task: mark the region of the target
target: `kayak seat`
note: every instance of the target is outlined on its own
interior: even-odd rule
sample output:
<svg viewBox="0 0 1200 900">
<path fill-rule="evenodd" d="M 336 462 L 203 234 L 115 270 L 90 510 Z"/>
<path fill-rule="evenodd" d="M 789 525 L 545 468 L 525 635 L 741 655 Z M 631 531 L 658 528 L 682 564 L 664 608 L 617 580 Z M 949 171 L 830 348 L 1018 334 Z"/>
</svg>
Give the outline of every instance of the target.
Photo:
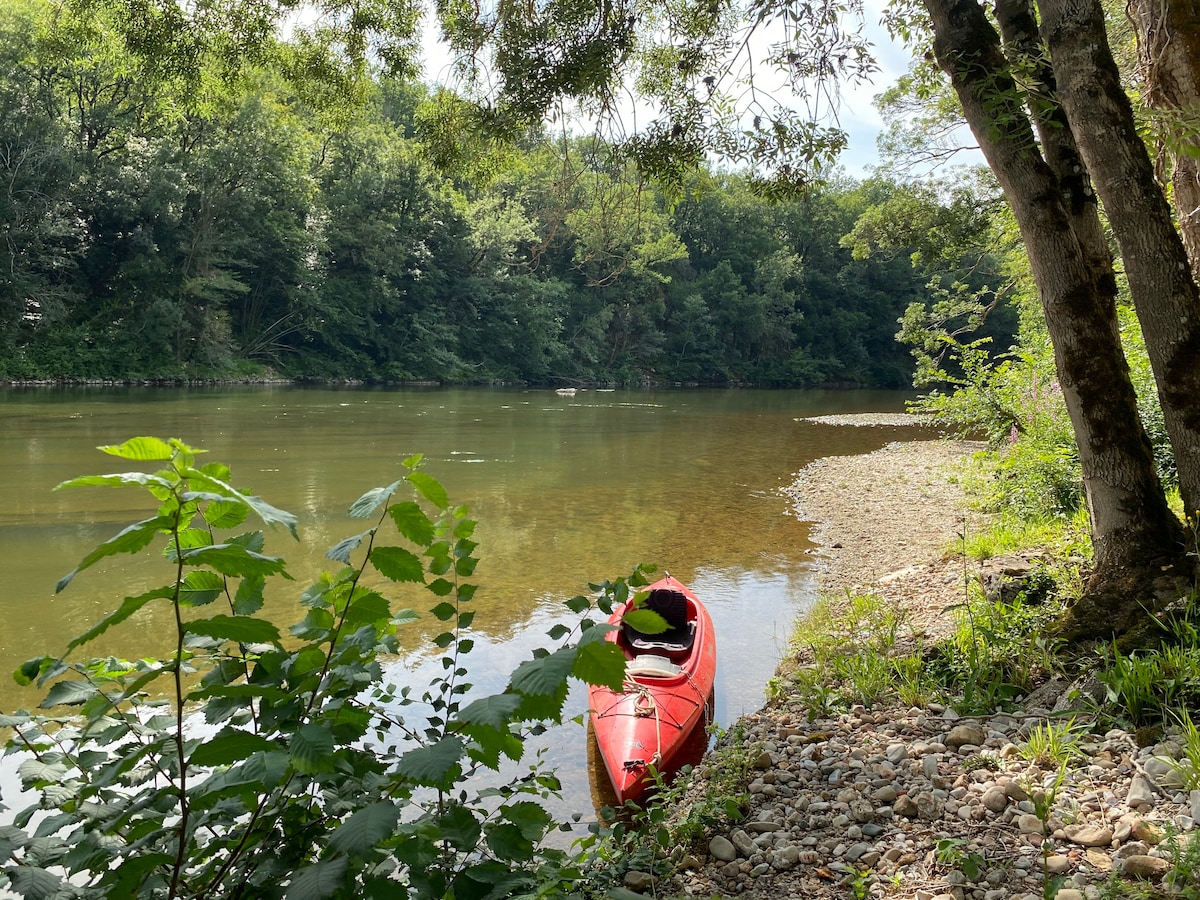
<svg viewBox="0 0 1200 900">
<path fill-rule="evenodd" d="M 652 652 L 664 653 L 671 658 L 686 656 L 690 651 L 695 641 L 695 622 L 687 619 L 687 598 L 678 591 L 659 589 L 651 592 L 643 607 L 657 613 L 664 619 L 669 627 L 666 631 L 655 634 L 648 634 L 638 631 L 627 624 L 623 625 L 625 639 L 635 653 Z"/>
</svg>

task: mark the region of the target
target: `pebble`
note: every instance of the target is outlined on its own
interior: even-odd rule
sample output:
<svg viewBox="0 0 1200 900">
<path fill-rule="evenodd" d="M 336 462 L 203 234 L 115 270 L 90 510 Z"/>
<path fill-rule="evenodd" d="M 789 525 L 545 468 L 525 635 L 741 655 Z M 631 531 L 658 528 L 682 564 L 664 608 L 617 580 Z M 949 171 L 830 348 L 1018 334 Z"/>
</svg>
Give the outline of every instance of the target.
<svg viewBox="0 0 1200 900">
<path fill-rule="evenodd" d="M 1049 717 L 1045 710 L 1027 710 L 989 717 L 949 718 L 941 707 L 865 710 L 809 721 L 804 710 L 789 711 L 784 707 L 744 717 L 741 732 L 754 761 L 746 816 L 709 838 L 706 856 L 683 857 L 671 888 L 681 895 L 828 900 L 846 897 L 847 884 L 868 884 L 871 898 L 904 897 L 925 900 L 1038 900 L 1043 873 L 1068 880 L 1056 895 L 1059 900 L 1094 900 L 1113 871 L 1128 879 L 1161 881 L 1171 864 L 1157 844 L 1169 832 L 1195 833 L 1200 814 L 1200 792 L 1163 788 L 1172 773 L 1166 741 L 1151 752 L 1139 751 L 1131 735 L 1118 729 L 1089 739 L 1088 755 L 1059 782 L 1057 765 L 1031 763 L 1018 752 L 1025 735 Z M 704 766 L 695 773 L 680 808 L 704 799 Z M 895 884 L 921 884 L 915 893 L 897 894 Z M 1050 818 L 1045 824 L 1034 811 L 1049 802 Z"/>
</svg>

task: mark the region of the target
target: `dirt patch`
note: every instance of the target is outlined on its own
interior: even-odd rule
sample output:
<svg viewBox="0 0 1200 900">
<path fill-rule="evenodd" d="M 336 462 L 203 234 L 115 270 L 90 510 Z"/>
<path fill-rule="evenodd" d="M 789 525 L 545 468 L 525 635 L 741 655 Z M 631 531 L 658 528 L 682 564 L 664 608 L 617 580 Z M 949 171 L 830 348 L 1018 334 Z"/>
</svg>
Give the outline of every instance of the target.
<svg viewBox="0 0 1200 900">
<path fill-rule="evenodd" d="M 821 594 L 831 598 L 869 591 L 900 605 L 909 613 L 913 627 L 932 635 L 945 634 L 953 625 L 944 609 L 963 600 L 964 572 L 961 558 L 953 549 L 961 534 L 982 527 L 985 515 L 970 507 L 959 476 L 971 455 L 985 448 L 981 442 L 942 440 L 893 443 L 871 454 L 818 459 L 800 472 L 788 490 L 797 517 L 817 523 L 812 538 L 820 548 L 818 580 Z"/>
</svg>

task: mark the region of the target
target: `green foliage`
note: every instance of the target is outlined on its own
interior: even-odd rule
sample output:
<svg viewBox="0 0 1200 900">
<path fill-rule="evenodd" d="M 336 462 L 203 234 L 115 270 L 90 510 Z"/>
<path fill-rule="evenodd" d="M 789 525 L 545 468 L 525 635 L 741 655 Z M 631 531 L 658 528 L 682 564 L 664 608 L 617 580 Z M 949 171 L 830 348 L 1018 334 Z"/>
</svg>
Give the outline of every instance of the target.
<svg viewBox="0 0 1200 900">
<path fill-rule="evenodd" d="M 284 633 L 262 613 L 266 595 L 288 576 L 286 560 L 266 552 L 267 535 L 257 523 L 296 534 L 292 515 L 234 487 L 229 469 L 180 441 L 141 437 L 102 450 L 126 463 L 152 463 L 151 470 L 75 478 L 59 487 L 129 487 L 147 492 L 151 514 L 99 545 L 58 586 L 63 591 L 95 563 L 118 554 L 159 552 L 167 574 L 163 583 L 125 601 L 68 645 L 77 651 L 111 628 L 125 627 L 150 604 L 167 605 L 175 625 L 167 655 L 132 659 L 35 656 L 15 676 L 47 690 L 39 709 L 2 716 L 23 784 L 38 800 L 15 814 L 0 843 L 0 884 L 30 898 L 67 890 L 76 897 L 367 897 L 520 896 L 567 887 L 581 876 L 575 858 L 543 843 L 555 824 L 538 801 L 559 791 L 555 775 L 538 764 L 492 789 L 473 787 L 471 772 L 523 761 L 525 734 L 561 720 L 568 676 L 619 684 L 624 659 L 590 651 L 607 628 L 586 619 L 555 648 L 539 650 L 515 670 L 503 691 L 483 697 L 471 687 L 469 667 L 476 559 L 475 522 L 411 456 L 394 483 L 367 491 L 349 510 L 368 527 L 337 544 L 326 556 L 337 565 L 299 595 L 305 615 Z M 399 650 L 397 631 L 417 621 L 435 621 L 442 671 L 425 686 L 387 684 L 382 661 Z M 641 567 L 629 578 L 594 586 L 599 598 L 578 597 L 567 604 L 577 613 L 609 611 L 647 581 Z M 427 604 L 429 619 L 395 605 L 394 591 L 416 606 Z"/>
<path fill-rule="evenodd" d="M 1052 766 L 1056 768 L 1086 757 L 1079 744 L 1084 729 L 1071 718 L 1064 721 L 1042 723 L 1033 728 L 1018 746 L 1018 750 L 1022 757 L 1044 767 Z"/>
<path fill-rule="evenodd" d="M 145 4 L 72 3 L 58 11 L 43 0 L 27 0 L 0 16 L 0 137 L 13 151 L 0 160 L 0 325 L 0 376 L 19 378 L 197 379 L 267 375 L 371 380 L 680 382 L 903 387 L 912 381 L 912 362 L 894 340 L 895 322 L 909 304 L 930 302 L 930 270 L 915 272 L 903 257 L 857 257 L 839 238 L 895 187 L 838 180 L 810 187 L 805 197 L 773 203 L 754 193 L 751 178 L 676 167 L 672 194 L 649 183 L 627 152 L 661 153 L 660 169 L 680 162 L 670 128 L 662 141 L 550 139 L 538 128 L 495 129 L 520 118 L 512 108 L 485 110 L 464 96 L 361 68 L 362 54 L 344 41 L 374 39 L 376 27 L 408 28 L 406 13 L 363 5 L 347 20 L 330 8 L 319 26 L 298 25 L 284 42 L 267 31 L 268 11 L 231 2 L 201 22 Z M 577 71 L 577 89 L 608 72 L 604 48 L 576 35 L 600 55 Z M 685 77 L 667 63 L 685 51 L 663 45 L 656 70 L 663 83 Z M 518 47 L 573 35 L 551 31 L 506 34 Z M 719 11 L 691 10 L 700 31 L 727 24 Z M 549 64 L 517 55 L 502 65 L 516 72 Z M 150 17 L 128 34 L 130 9 Z M 246 53 L 237 69 L 228 68 L 239 45 Z M 662 9 L 640 11 L 661 21 Z"/>
<path fill-rule="evenodd" d="M 938 691 L 922 663 L 920 646 L 909 639 L 905 614 L 899 607 L 887 604 L 876 595 L 848 594 L 843 602 L 835 605 L 827 601 L 813 610 L 797 628 L 792 639 L 793 653 L 805 662 L 771 682 L 770 691 L 800 698 L 812 719 L 857 704 L 871 705 L 894 699 L 916 702 L 928 699 Z"/>
</svg>

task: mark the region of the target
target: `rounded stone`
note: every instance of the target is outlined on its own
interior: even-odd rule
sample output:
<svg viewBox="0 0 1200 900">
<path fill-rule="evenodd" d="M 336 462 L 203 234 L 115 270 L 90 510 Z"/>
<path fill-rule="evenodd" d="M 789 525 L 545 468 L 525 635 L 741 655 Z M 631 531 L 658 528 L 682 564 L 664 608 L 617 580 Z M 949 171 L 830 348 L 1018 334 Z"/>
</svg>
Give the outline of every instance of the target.
<svg viewBox="0 0 1200 900">
<path fill-rule="evenodd" d="M 728 863 L 737 859 L 737 852 L 732 842 L 723 836 L 717 835 L 710 840 L 709 847 L 709 851 L 712 856 L 719 861 Z"/>
</svg>

